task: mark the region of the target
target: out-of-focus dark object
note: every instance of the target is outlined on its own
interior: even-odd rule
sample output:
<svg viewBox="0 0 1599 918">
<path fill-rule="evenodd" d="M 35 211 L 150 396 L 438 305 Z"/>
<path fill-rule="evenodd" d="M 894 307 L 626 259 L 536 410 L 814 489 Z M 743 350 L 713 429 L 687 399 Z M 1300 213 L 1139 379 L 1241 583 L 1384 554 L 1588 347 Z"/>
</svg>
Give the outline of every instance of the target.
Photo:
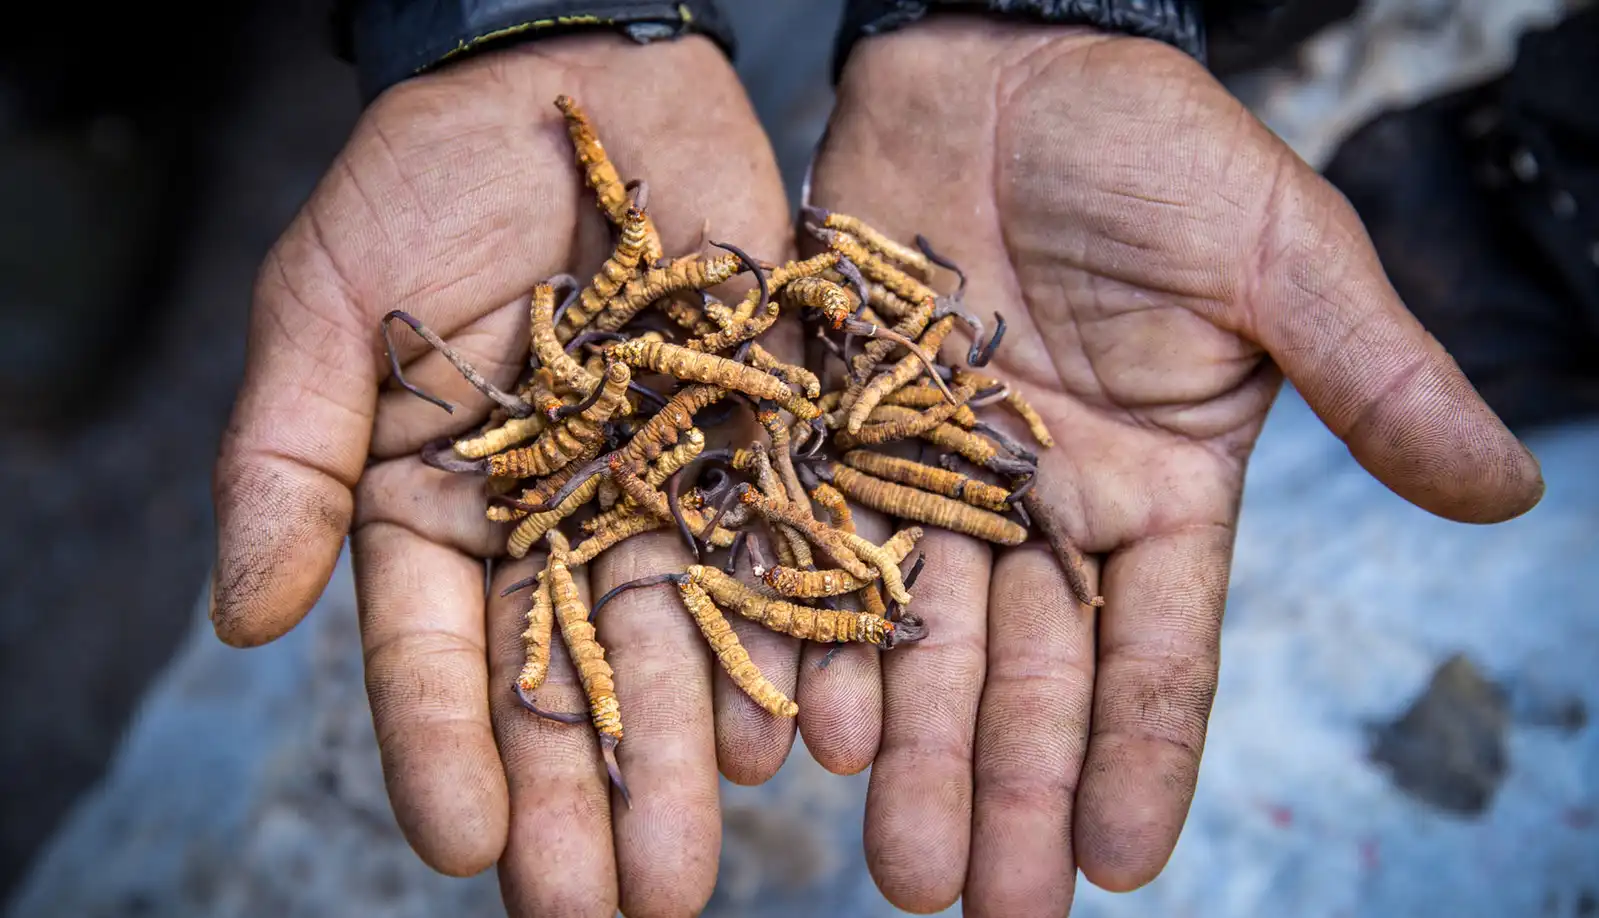
<svg viewBox="0 0 1599 918">
<path fill-rule="evenodd" d="M 1295 49 L 1306 38 L 1328 26 L 1352 16 L 1360 7 L 1360 0 L 1205 0 L 1207 65 L 1216 75 L 1225 76 L 1268 65 Z"/>
<path fill-rule="evenodd" d="M 835 42 L 833 71 L 836 82 L 855 41 L 896 30 L 934 13 L 980 14 L 1011 21 L 1087 26 L 1166 42 L 1204 61 L 1220 76 L 1264 64 L 1283 54 L 1316 31 L 1355 13 L 1360 0 L 845 0 L 844 15 Z"/>
<path fill-rule="evenodd" d="M 1521 430 L 1599 412 L 1599 50 L 1599 7 L 1573 13 L 1555 27 L 1525 34 L 1513 69 L 1500 78 L 1403 111 L 1383 114 L 1349 137 L 1326 170 L 1326 177 L 1345 193 L 1363 218 L 1395 287 L 1418 318 L 1446 346 L 1491 406 L 1513 427 Z"/>
<path fill-rule="evenodd" d="M 191 21 L 178 5 L 90 3 L 86 6 L 26 6 L 0 35 L 0 323 L 0 401 L 10 421 L 36 424 L 77 420 L 83 411 L 112 404 L 145 351 L 196 200 L 203 125 L 229 81 L 231 49 L 251 3 L 212 5 L 201 22 Z"/>
<path fill-rule="evenodd" d="M 1476 816 L 1485 812 L 1510 767 L 1505 737 L 1510 721 L 1508 703 L 1501 688 L 1483 676 L 1468 658 L 1455 655 L 1439 666 L 1426 690 L 1399 719 L 1373 730 L 1371 758 L 1389 769 L 1396 786 L 1410 795 L 1440 809 L 1463 816 Z"/>
</svg>

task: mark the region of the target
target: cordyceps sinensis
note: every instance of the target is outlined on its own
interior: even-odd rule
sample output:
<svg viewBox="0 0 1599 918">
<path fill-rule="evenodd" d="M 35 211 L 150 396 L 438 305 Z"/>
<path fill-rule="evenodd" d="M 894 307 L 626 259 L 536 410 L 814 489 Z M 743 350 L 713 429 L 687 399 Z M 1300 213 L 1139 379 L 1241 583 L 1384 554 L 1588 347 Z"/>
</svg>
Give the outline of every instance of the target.
<svg viewBox="0 0 1599 918">
<path fill-rule="evenodd" d="M 500 593 L 503 597 L 533 585 L 534 596 L 523 638 L 528 660 L 515 686 L 516 697 L 524 707 L 539 717 L 571 725 L 590 720 L 597 733 L 608 776 L 630 807 L 630 797 L 614 752 L 624 737 L 613 673 L 572 576 L 568 560 L 570 545 L 557 530 L 548 535 L 550 550 L 546 568 L 535 577 L 513 584 Z M 587 698 L 590 710 L 586 715 L 547 710 L 538 705 L 531 695 L 543 682 L 548 670 L 550 617 L 552 613 Z"/>
<path fill-rule="evenodd" d="M 622 222 L 618 242 L 610 257 L 604 262 L 587 287 L 583 288 L 575 301 L 569 302 L 558 325 L 554 326 L 555 335 L 563 344 L 571 340 L 597 317 L 610 299 L 618 295 L 627 281 L 636 276 L 648 241 L 651 225 L 640 203 L 629 208 Z"/>
<path fill-rule="evenodd" d="M 767 568 L 757 564 L 754 573 L 769 587 L 783 597 L 811 599 L 838 596 L 864 589 L 876 582 L 876 576 L 869 579 L 858 578 L 843 570 L 803 570 L 779 566 Z M 912 526 L 897 532 L 881 547 L 898 564 L 903 562 L 923 533 L 920 527 Z"/>
<path fill-rule="evenodd" d="M 970 505 L 998 513 L 1006 513 L 1012 509 L 1012 494 L 1005 489 L 974 477 L 951 470 L 927 465 L 911 460 L 865 450 L 851 450 L 842 457 L 845 464 L 859 471 L 885 481 L 893 482 L 961 501 Z"/>
<path fill-rule="evenodd" d="M 409 384 L 389 332 L 393 320 L 404 321 L 484 395 L 487 419 L 461 418 L 459 438 L 430 441 L 419 450 L 423 463 L 449 472 L 484 475 L 485 516 L 511 525 L 504 551 L 520 558 L 547 540 L 552 554 L 536 585 L 523 636 L 526 658 L 516 691 L 529 707 L 546 676 L 555 627 L 577 662 L 591 707 L 585 715 L 545 715 L 594 722 L 613 780 L 621 726 L 604 652 L 587 626 L 571 571 L 647 532 L 676 529 L 695 555 L 725 549 L 724 556 L 653 580 L 672 583 L 734 682 L 774 715 L 794 716 L 796 705 L 756 670 L 725 618 L 735 613 L 781 633 L 827 642 L 902 643 L 923 634 L 921 623 L 905 613 L 923 557 L 902 572 L 920 532 L 937 527 L 1012 546 L 1036 532 L 1049 542 L 1077 599 L 1093 605 L 1085 559 L 1070 537 L 1071 521 L 1038 498 L 1038 456 L 992 421 L 991 412 L 1016 412 L 1045 448 L 1054 438 L 1014 384 L 985 369 L 1005 330 L 1001 319 L 988 339 L 967 304 L 967 277 L 921 238 L 896 239 L 857 217 L 808 207 L 804 219 L 828 248 L 817 256 L 776 264 L 755 260 L 734 245 L 712 242 L 727 253 L 702 254 L 708 228 L 692 251 L 664 252 L 647 210 L 648 187 L 619 175 L 582 108 L 565 97 L 558 101 L 584 179 L 616 233 L 610 255 L 584 285 L 562 273 L 532 288 L 526 362 L 518 379 L 489 378 L 413 315 L 391 311 L 379 324 L 395 384 L 453 413 L 456 407 Z M 784 311 L 818 344 L 802 366 L 774 356 Z M 880 546 L 856 534 L 854 509 L 870 507 L 901 521 L 895 535 Z M 746 271 L 756 283 L 734 303 L 722 303 L 708 291 Z M 963 358 L 943 358 L 948 336 L 963 325 L 973 339 Z M 731 575 L 746 556 L 761 580 L 747 583 Z M 879 445 L 918 451 L 915 460 L 862 449 Z M 945 271 L 954 272 L 954 290 L 944 290 Z"/>
<path fill-rule="evenodd" d="M 846 428 L 852 434 L 857 432 L 875 407 L 890 393 L 914 381 L 928 365 L 922 358 L 929 353 L 936 353 L 954 327 L 955 318 L 946 317 L 933 323 L 917 342 L 920 352 L 907 355 L 887 370 L 870 379 L 852 402 L 847 395 L 842 408 L 847 409 Z M 959 404 L 946 388 L 945 393 L 950 402 Z M 933 379 L 942 384 L 935 372 Z"/>
<path fill-rule="evenodd" d="M 617 345 L 610 351 L 613 358 L 639 369 L 671 376 L 680 380 L 700 383 L 740 392 L 754 399 L 773 401 L 803 421 L 820 417 L 820 411 L 815 404 L 799 396 L 785 383 L 770 374 L 726 358 L 667 343 L 632 340 Z"/>
<path fill-rule="evenodd" d="M 556 301 L 556 287 L 547 281 L 534 287 L 530 307 L 530 346 L 541 367 L 548 370 L 555 382 L 586 397 L 601 381 L 566 351 L 557 336 L 554 321 Z"/>
<path fill-rule="evenodd" d="M 798 706 L 768 680 L 751 659 L 722 612 L 703 586 L 704 572 L 713 571 L 720 576 L 720 571 L 695 564 L 687 573 L 671 573 L 647 576 L 618 586 L 597 600 L 594 607 L 595 615 L 615 597 L 628 590 L 667 583 L 676 584 L 685 607 L 733 683 L 763 709 L 777 717 L 792 718 L 798 713 Z"/>
<path fill-rule="evenodd" d="M 909 606 L 911 599 L 901 575 L 898 562 L 880 546 L 858 536 L 823 524 L 803 514 L 788 504 L 779 504 L 767 498 L 746 482 L 736 492 L 739 500 L 770 521 L 785 524 L 799 531 L 830 556 L 844 569 L 857 578 L 868 579 L 872 577 L 871 569 L 876 569 L 890 598 L 903 606 Z"/>
<path fill-rule="evenodd" d="M 835 330 L 842 330 L 848 335 L 883 341 L 903 347 L 929 371 L 933 373 L 932 378 L 953 404 L 954 398 L 937 374 L 934 357 L 917 342 L 891 328 L 886 328 L 856 317 L 854 302 L 841 286 L 821 277 L 803 277 L 789 284 L 784 290 L 790 301 L 806 309 L 814 310 L 827 320 Z"/>
<path fill-rule="evenodd" d="M 627 189 L 609 158 L 589 118 L 576 101 L 569 96 L 561 95 L 554 102 L 564 116 L 577 161 L 583 167 L 586 184 L 596 195 L 596 202 L 602 212 L 615 224 L 623 225 L 629 204 Z M 646 263 L 653 263 L 662 257 L 662 247 L 658 235 L 653 226 L 646 223 L 645 240 L 643 255 Z"/>
<path fill-rule="evenodd" d="M 735 252 L 719 256 L 696 257 L 661 267 L 650 268 L 629 280 L 619 293 L 608 301 L 604 309 L 592 324 L 600 331 L 615 331 L 625 325 L 641 311 L 663 297 L 682 291 L 703 290 L 720 285 L 738 274 L 745 266 L 744 259 Z"/>
<path fill-rule="evenodd" d="M 833 463 L 826 469 L 830 480 L 848 499 L 888 515 L 960 533 L 1000 545 L 1018 545 L 1026 540 L 1028 533 L 1025 527 L 996 513 L 931 492 L 881 479 L 841 464 Z"/>
<path fill-rule="evenodd" d="M 915 272 L 924 280 L 931 280 L 933 264 L 925 253 L 895 240 L 856 217 L 812 206 L 804 206 L 801 211 L 802 217 L 812 228 L 834 230 L 847 234 L 873 253 L 895 263 L 902 268 Z"/>
<path fill-rule="evenodd" d="M 590 403 L 543 434 L 531 445 L 491 456 L 487 461 L 487 470 L 493 477 L 542 477 L 561 470 L 604 439 L 604 424 L 614 414 L 629 407 L 627 396 L 632 373 L 625 363 L 613 363 L 607 367 L 603 382 L 591 397 Z"/>
</svg>

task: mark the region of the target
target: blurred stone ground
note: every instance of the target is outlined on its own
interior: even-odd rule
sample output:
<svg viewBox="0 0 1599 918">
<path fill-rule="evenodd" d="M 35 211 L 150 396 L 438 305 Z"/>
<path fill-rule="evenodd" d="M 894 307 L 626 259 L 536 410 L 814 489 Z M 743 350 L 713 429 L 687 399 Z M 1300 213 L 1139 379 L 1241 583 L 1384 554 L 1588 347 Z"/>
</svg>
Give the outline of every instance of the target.
<svg viewBox="0 0 1599 918">
<path fill-rule="evenodd" d="M 218 645 L 193 603 L 210 551 L 208 492 L 211 455 L 236 383 L 249 285 L 258 260 L 335 152 L 356 112 L 347 72 L 322 52 L 320 4 L 301 2 L 256 25 L 237 102 L 206 133 L 198 209 L 146 363 L 103 382 L 113 409 L 73 431 L 10 432 L 0 447 L 0 476 L 26 498 L 0 507 L 0 699 L 6 818 L 0 836 L 0 883 L 11 879 L 107 762 L 132 706 L 180 642 L 181 655 L 151 688 L 104 782 L 81 802 L 38 859 L 10 914 L 24 916 L 497 914 L 493 877 L 456 881 L 430 875 L 400 842 L 382 792 L 361 682 L 348 575 L 342 571 L 308 626 L 272 648 L 241 654 Z M 1588 915 L 1595 907 L 1599 757 L 1592 728 L 1547 713 L 1592 709 L 1595 683 L 1583 675 L 1599 649 L 1591 574 L 1581 570 L 1599 539 L 1591 456 L 1599 442 L 1590 428 L 1548 435 L 1540 446 L 1551 488 L 1543 508 L 1508 527 L 1469 530 L 1425 518 L 1366 480 L 1291 396 L 1273 416 L 1246 498 L 1215 728 L 1193 820 L 1169 872 L 1148 890 L 1123 898 L 1083 890 L 1078 915 L 1384 915 L 1413 913 L 1424 902 L 1459 915 Z M 1518 27 L 1554 15 L 1552 0 L 1373 0 L 1357 20 L 1320 35 L 1297 60 L 1232 81 L 1238 92 L 1314 164 L 1374 109 L 1502 67 Z M 831 778 L 800 753 L 766 789 L 726 788 L 727 828 L 722 880 L 709 914 L 889 914 L 858 862 L 862 779 Z M 1402 795 L 1365 755 L 1366 727 L 1399 717 L 1439 665 L 1461 649 L 1504 691 L 1487 691 L 1488 746 L 1509 764 L 1485 768 L 1486 813 L 1461 818 Z M 730 3 L 743 35 L 745 74 L 794 194 L 830 98 L 816 74 L 825 64 L 838 3 Z M 78 253 L 92 271 L 115 252 Z"/>
</svg>

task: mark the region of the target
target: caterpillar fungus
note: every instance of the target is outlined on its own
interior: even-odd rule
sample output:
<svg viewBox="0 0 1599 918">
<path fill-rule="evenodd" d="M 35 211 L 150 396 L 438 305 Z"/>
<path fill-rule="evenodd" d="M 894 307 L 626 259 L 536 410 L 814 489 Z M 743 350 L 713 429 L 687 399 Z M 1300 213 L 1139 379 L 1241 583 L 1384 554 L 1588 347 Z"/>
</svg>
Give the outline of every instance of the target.
<svg viewBox="0 0 1599 918">
<path fill-rule="evenodd" d="M 684 607 L 737 685 L 774 717 L 793 717 L 798 708 L 754 666 L 726 619 L 730 613 L 803 640 L 895 647 L 938 627 L 913 615 L 915 582 L 927 556 L 912 557 L 923 531 L 941 527 L 1009 547 L 1036 533 L 1050 544 L 1078 601 L 1098 605 L 1072 521 L 1039 497 L 1039 457 L 991 421 L 990 412 L 1014 413 L 1046 450 L 1055 441 L 1038 409 L 990 363 L 1004 331 L 1003 316 L 987 339 L 967 303 L 1004 293 L 971 286 L 958 266 L 934 252 L 923 238 L 899 239 L 851 213 L 806 205 L 802 222 L 824 245 L 819 254 L 774 263 L 702 233 L 694 250 L 667 253 L 649 212 L 647 184 L 624 181 L 587 112 L 564 95 L 555 101 L 571 143 L 576 177 L 586 184 L 613 237 L 599 266 L 530 281 L 526 356 L 517 379 L 482 372 L 416 316 L 394 309 L 378 322 L 393 384 L 448 411 L 463 434 L 423 445 L 420 460 L 448 473 L 484 476 L 484 523 L 510 524 L 503 552 L 520 559 L 542 541 L 550 547 L 521 627 L 525 660 L 513 687 L 524 705 L 548 718 L 589 724 L 596 732 L 611 780 L 627 795 L 614 754 L 624 734 L 614 684 L 634 674 L 612 670 L 578 594 L 573 571 L 645 532 L 678 530 L 699 563 L 643 581 L 675 584 Z M 390 337 L 397 320 L 446 358 L 482 396 L 473 416 L 415 386 L 404 374 L 413 358 Z M 589 705 L 582 715 L 539 710 L 534 695 L 545 685 L 556 629 L 577 665 Z M 880 545 L 856 532 L 855 511 L 862 506 L 896 519 L 894 535 Z M 973 337 L 963 365 L 940 354 L 959 326 Z M 810 346 L 804 359 L 778 332 L 800 325 Z M 733 298 L 723 285 L 746 272 L 756 283 Z"/>
</svg>

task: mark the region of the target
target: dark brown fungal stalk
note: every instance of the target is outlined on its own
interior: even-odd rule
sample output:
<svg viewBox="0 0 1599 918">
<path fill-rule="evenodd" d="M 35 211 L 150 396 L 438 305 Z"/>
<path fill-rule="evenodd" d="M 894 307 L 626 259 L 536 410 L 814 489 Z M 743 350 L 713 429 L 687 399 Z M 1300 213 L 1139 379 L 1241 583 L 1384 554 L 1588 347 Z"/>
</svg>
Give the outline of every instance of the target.
<svg viewBox="0 0 1599 918">
<path fill-rule="evenodd" d="M 1104 598 L 1092 591 L 1088 584 L 1084 555 L 1066 531 L 1064 522 L 1039 499 L 1034 491 L 1026 495 L 1022 502 L 1034 523 L 1044 534 L 1063 570 L 1070 589 L 1079 603 L 1093 607 L 1102 607 L 1105 603 Z"/>
<path fill-rule="evenodd" d="M 514 417 L 526 417 L 534 412 L 533 406 L 521 399 L 498 388 L 462 357 L 440 337 L 419 320 L 402 310 L 392 310 L 381 320 L 381 328 L 386 347 L 392 374 L 397 384 L 410 393 L 442 408 L 450 413 L 454 413 L 454 406 L 442 399 L 425 392 L 405 379 L 390 332 L 390 323 L 396 319 L 402 321 L 451 363 L 469 383 Z"/>
</svg>

